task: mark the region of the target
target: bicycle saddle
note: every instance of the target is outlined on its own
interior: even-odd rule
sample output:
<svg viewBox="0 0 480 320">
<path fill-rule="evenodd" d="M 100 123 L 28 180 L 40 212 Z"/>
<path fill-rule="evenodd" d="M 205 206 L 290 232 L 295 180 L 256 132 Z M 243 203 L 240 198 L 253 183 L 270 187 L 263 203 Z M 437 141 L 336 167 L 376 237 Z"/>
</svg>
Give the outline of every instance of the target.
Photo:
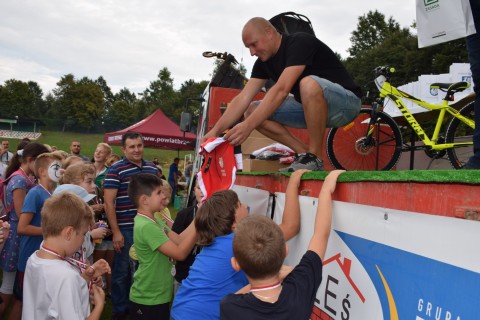
<svg viewBox="0 0 480 320">
<path fill-rule="evenodd" d="M 454 83 L 432 83 L 429 88 L 435 89 L 439 89 L 442 91 L 460 92 L 470 87 L 470 83 L 466 82 L 458 82 Z"/>
</svg>

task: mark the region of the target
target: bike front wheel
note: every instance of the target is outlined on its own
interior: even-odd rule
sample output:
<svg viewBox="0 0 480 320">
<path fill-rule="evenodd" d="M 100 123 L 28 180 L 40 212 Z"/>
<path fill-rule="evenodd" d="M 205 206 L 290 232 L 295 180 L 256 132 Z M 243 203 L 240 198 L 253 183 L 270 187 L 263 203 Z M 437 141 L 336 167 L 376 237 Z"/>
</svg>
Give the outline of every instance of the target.
<svg viewBox="0 0 480 320">
<path fill-rule="evenodd" d="M 463 146 L 447 149 L 448 158 L 454 169 L 461 169 L 473 154 L 473 135 L 474 129 L 456 118 L 453 118 L 447 129 L 446 138 L 446 143 L 472 143 Z M 474 102 L 471 102 L 462 108 L 459 112 L 463 116 L 473 120 L 475 119 Z"/>
<path fill-rule="evenodd" d="M 379 170 L 389 170 L 393 168 L 400 158 L 402 150 L 402 137 L 399 127 L 389 115 L 383 112 L 376 112 L 377 119 L 374 124 L 370 128 L 371 109 L 362 108 L 357 118 L 351 123 L 343 127 L 330 129 L 327 137 L 326 148 L 328 157 L 333 166 L 337 169 L 370 171 Z M 370 131 L 370 137 L 366 136 Z"/>
</svg>

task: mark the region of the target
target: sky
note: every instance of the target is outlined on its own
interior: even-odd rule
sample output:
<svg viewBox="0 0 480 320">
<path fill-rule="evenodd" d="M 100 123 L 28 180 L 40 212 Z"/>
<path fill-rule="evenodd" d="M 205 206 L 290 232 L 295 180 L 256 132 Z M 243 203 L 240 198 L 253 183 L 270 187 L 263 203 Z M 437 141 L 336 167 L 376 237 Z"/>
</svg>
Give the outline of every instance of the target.
<svg viewBox="0 0 480 320">
<path fill-rule="evenodd" d="M 9 79 L 37 82 L 46 94 L 54 88 L 62 76 L 71 73 L 78 79 L 85 76 L 93 80 L 102 75 L 115 93 L 125 86 L 135 93 L 142 92 L 155 79 L 162 68 L 167 67 L 171 73 L 176 88 L 189 79 L 197 81 L 210 80 L 213 69 L 213 59 L 203 58 L 202 51 L 229 52 L 245 65 L 249 76 L 255 59 L 244 46 L 241 40 L 241 32 L 244 25 L 251 17 L 260 16 L 268 19 L 282 12 L 291 11 L 305 15 L 311 20 L 316 36 L 341 55 L 347 57 L 351 34 L 356 29 L 358 17 L 376 9 L 387 17 L 391 16 L 403 27 L 409 27 L 415 19 L 415 0 L 297 0 L 293 1 L 265 0 L 245 0 L 211 1 L 179 0 L 174 1 L 148 0 L 137 1 L 133 0 L 1 0 L 0 5 L 0 85 Z"/>
</svg>

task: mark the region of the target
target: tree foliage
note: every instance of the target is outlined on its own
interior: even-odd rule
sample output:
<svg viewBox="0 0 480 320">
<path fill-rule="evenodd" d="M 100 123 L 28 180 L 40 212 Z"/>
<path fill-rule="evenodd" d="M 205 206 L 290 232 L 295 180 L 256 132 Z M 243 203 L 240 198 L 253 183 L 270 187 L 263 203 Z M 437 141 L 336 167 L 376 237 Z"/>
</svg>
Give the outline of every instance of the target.
<svg viewBox="0 0 480 320">
<path fill-rule="evenodd" d="M 1 117 L 15 119 L 13 118 L 26 119 L 38 119 L 45 109 L 45 103 L 43 99 L 43 94 L 42 90 L 36 82 L 31 81 L 25 82 L 13 79 L 5 81 L 4 85 L 0 85 L 0 103 Z"/>
<path fill-rule="evenodd" d="M 376 10 L 374 11 L 370 11 L 366 14 L 358 18 L 357 29 L 352 32 L 351 41 L 351 47 L 347 50 L 352 58 L 365 51 L 371 49 L 380 44 L 391 34 L 400 30 L 400 25 L 391 16 L 386 22 L 384 15 Z"/>
<path fill-rule="evenodd" d="M 356 83 L 361 86 L 364 95 L 370 91 L 370 98 L 364 99 L 364 103 L 370 103 L 372 98 L 376 95 L 377 91 L 373 82 L 374 78 L 373 69 L 378 66 L 389 66 L 394 67 L 396 71 L 391 81 L 395 86 L 418 80 L 418 76 L 425 74 L 435 74 L 448 73 L 450 65 L 455 62 L 468 62 L 465 40 L 461 39 L 430 47 L 419 49 L 417 36 L 411 33 L 408 28 L 399 28 L 397 23 L 391 17 L 387 22 L 384 15 L 375 11 L 360 17 L 356 30 L 352 32 L 352 45 L 349 49 L 351 56 L 344 61 L 347 68 L 354 78 Z M 375 41 L 374 36 L 378 37 L 380 41 Z M 382 22 L 377 20 L 383 18 Z"/>
</svg>

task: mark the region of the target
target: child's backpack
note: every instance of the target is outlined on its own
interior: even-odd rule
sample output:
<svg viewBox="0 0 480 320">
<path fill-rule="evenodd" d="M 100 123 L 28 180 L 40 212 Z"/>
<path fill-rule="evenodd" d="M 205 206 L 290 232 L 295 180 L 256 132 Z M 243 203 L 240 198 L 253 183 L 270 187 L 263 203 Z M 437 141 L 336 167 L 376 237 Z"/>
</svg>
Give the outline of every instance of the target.
<svg viewBox="0 0 480 320">
<path fill-rule="evenodd" d="M 0 179 L 0 220 L 6 221 L 8 213 L 12 210 L 13 206 L 13 201 L 11 205 L 7 207 L 6 202 L 6 191 L 7 185 L 9 181 L 13 176 L 18 175 L 23 175 L 22 171 L 18 170 L 14 172 L 7 178 L 5 179 Z"/>
<path fill-rule="evenodd" d="M 278 31 L 286 34 L 290 34 L 298 32 L 303 32 L 308 33 L 315 36 L 314 30 L 310 21 L 307 17 L 301 14 L 298 14 L 294 12 L 285 12 L 275 16 L 269 20 L 272 24 Z"/>
<path fill-rule="evenodd" d="M 223 138 L 210 138 L 200 146 L 200 153 L 204 158 L 201 168 L 197 175 L 198 182 L 203 194 L 202 203 L 216 191 L 231 189 L 233 187 L 236 177 L 237 170 L 241 170 L 243 165 L 241 152 L 238 152 L 236 148 Z"/>
</svg>

